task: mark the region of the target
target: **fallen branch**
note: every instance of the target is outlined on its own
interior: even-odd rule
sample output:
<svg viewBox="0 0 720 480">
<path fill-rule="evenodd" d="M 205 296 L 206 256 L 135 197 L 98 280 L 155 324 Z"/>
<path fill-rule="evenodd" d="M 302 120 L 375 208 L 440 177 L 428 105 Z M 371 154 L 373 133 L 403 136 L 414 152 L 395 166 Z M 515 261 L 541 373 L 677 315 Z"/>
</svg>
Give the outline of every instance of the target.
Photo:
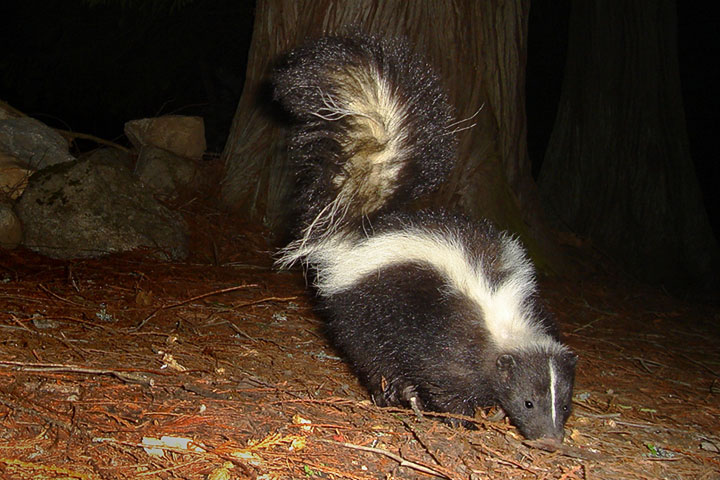
<svg viewBox="0 0 720 480">
<path fill-rule="evenodd" d="M 111 375 L 127 383 L 138 384 L 149 386 L 154 386 L 154 380 L 143 373 L 150 373 L 158 375 L 173 375 L 169 373 L 156 371 L 143 371 L 136 369 L 125 369 L 121 370 L 111 369 L 99 369 L 63 364 L 52 364 L 30 363 L 11 361 L 4 361 L 0 360 L 0 365 L 5 365 L 14 367 L 18 370 L 28 372 L 40 372 L 44 373 L 51 372 L 65 372 L 89 374 L 104 375 Z"/>
</svg>

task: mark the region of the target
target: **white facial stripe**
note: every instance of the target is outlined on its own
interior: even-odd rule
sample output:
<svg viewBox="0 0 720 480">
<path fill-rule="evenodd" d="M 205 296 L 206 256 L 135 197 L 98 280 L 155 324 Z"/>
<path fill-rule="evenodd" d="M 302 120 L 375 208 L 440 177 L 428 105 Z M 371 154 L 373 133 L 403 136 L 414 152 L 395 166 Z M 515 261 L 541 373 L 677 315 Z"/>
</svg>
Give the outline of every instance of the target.
<svg viewBox="0 0 720 480">
<path fill-rule="evenodd" d="M 556 423 L 556 408 L 555 401 L 556 395 L 557 381 L 553 364 L 551 356 L 548 360 L 549 373 L 550 385 L 551 409 L 551 414 L 553 425 L 557 424 Z"/>
</svg>

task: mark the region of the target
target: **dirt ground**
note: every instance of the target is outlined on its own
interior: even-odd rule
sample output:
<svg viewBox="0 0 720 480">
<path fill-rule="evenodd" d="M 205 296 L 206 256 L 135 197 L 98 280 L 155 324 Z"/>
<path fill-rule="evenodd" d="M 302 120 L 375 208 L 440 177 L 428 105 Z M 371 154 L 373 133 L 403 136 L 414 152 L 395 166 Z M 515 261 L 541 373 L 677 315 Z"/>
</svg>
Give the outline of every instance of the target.
<svg viewBox="0 0 720 480">
<path fill-rule="evenodd" d="M 0 251 L 0 479 L 283 479 L 287 478 L 350 479 L 720 479 L 720 309 L 674 298 L 661 291 L 606 275 L 596 275 L 584 280 L 541 279 L 540 286 L 570 345 L 580 355 L 572 416 L 567 424 L 565 449 L 549 453 L 526 443 L 511 425 L 487 419 L 491 412 L 477 412 L 478 431 L 450 427 L 435 417 L 418 418 L 410 411 L 375 407 L 348 367 L 324 338 L 322 320 L 314 313 L 301 271 L 277 272 L 271 268 L 271 252 L 260 230 L 239 226 L 229 230 L 218 227 L 229 219 L 211 211 L 196 218 L 202 233 L 195 241 L 195 256 L 185 264 L 157 263 L 138 253 L 93 260 L 55 261 L 22 250 Z"/>
</svg>

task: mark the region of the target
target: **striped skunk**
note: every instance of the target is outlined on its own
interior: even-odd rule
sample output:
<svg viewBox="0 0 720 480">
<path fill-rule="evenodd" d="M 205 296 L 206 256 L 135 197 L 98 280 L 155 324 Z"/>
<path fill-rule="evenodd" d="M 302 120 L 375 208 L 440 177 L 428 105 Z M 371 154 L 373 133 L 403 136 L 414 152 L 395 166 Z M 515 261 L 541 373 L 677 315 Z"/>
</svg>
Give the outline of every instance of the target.
<svg viewBox="0 0 720 480">
<path fill-rule="evenodd" d="M 564 425 L 570 413 L 576 356 L 559 341 L 557 328 L 537 297 L 534 270 L 519 242 L 486 221 L 476 222 L 442 211 L 412 211 L 411 202 L 438 187 L 450 171 L 456 156 L 455 126 L 449 102 L 430 66 L 412 54 L 405 43 L 355 34 L 344 37 L 324 37 L 289 53 L 274 72 L 274 97 L 297 120 L 288 138 L 289 158 L 298 171 L 300 232 L 298 238 L 281 251 L 278 265 L 285 268 L 301 261 L 310 271 L 332 342 L 344 353 L 378 405 L 407 405 L 416 409 L 474 416 L 476 408 L 498 404 L 526 438 L 562 442 Z"/>
</svg>

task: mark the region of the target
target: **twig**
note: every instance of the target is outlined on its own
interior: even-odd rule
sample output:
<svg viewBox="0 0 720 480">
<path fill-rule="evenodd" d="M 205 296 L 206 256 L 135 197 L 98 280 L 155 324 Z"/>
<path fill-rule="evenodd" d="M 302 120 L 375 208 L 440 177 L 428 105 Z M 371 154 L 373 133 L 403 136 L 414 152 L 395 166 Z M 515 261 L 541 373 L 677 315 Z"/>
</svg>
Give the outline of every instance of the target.
<svg viewBox="0 0 720 480">
<path fill-rule="evenodd" d="M 504 433 L 503 425 L 496 422 L 488 422 L 487 419 L 481 419 L 464 415 L 445 412 L 425 411 L 421 412 L 422 417 L 436 418 L 440 418 L 465 421 L 471 423 L 487 428 L 493 429 L 501 433 Z M 373 409 L 379 408 L 383 411 L 407 414 L 408 413 L 408 409 L 397 407 L 378 407 L 371 403 Z M 364 405 L 357 405 L 362 407 Z"/>
<path fill-rule="evenodd" d="M 501 461 L 509 465 L 512 465 L 525 471 L 535 474 L 537 474 L 537 471 L 503 455 L 500 453 L 488 447 L 482 443 L 472 443 L 486 452 L 491 454 Z"/>
<path fill-rule="evenodd" d="M 154 386 L 154 380 L 143 374 L 148 373 L 159 375 L 173 375 L 171 373 L 134 369 L 115 370 L 109 369 L 99 369 L 63 364 L 22 363 L 24 362 L 6 361 L 0 360 L 0 365 L 6 365 L 14 367 L 21 371 L 30 372 L 67 372 L 102 375 L 112 375 L 125 382 L 150 386 Z"/>
<path fill-rule="evenodd" d="M 102 375 L 111 375 L 126 383 L 137 384 L 151 387 L 154 386 L 154 380 L 141 373 L 133 372 L 124 372 L 112 370 L 85 368 L 36 368 L 30 367 L 28 368 L 20 368 L 20 370 L 28 372 L 68 372 L 89 374 Z"/>
<path fill-rule="evenodd" d="M 566 480 L 572 477 L 577 479 L 578 477 L 574 474 L 576 473 L 584 468 L 584 465 L 580 464 L 582 465 L 578 465 L 564 473 L 563 474 L 560 478 L 559 480 Z"/>
<path fill-rule="evenodd" d="M 76 132 L 54 128 L 54 130 L 64 137 L 71 141 L 77 138 L 85 139 L 90 140 L 101 145 L 109 146 L 113 148 L 117 149 L 125 153 L 130 153 L 131 150 L 114 142 L 109 141 L 95 136 L 94 135 Z"/>
<path fill-rule="evenodd" d="M 169 467 L 164 468 L 151 471 L 148 471 L 138 474 L 139 477 L 143 477 L 152 475 L 156 475 L 159 473 L 172 472 L 172 471 L 187 467 L 201 462 L 205 462 L 208 460 L 205 458 L 199 458 L 184 463 L 173 465 Z"/>
<path fill-rule="evenodd" d="M 320 439 L 321 442 L 342 446 L 348 448 L 374 453 L 386 456 L 398 462 L 400 466 L 411 468 L 428 474 L 453 480 L 456 478 L 448 473 L 444 473 L 432 468 L 407 460 L 402 457 L 387 450 L 371 447 L 362 446 L 344 442 L 338 442 L 324 439 Z"/>
<path fill-rule="evenodd" d="M 71 344 L 65 337 L 61 331 L 62 339 L 56 336 L 48 333 L 43 332 L 35 331 L 31 329 L 22 323 L 15 315 L 11 314 L 12 319 L 25 330 L 33 334 L 46 337 L 51 338 L 58 341 L 63 344 L 69 349 L 75 351 L 83 360 L 85 357 L 85 352 L 80 348 L 76 346 Z"/>
<path fill-rule="evenodd" d="M 211 296 L 230 292 L 253 287 L 259 287 L 259 284 L 246 284 L 222 289 L 213 291 L 198 295 L 182 301 L 162 307 L 162 309 L 169 309 L 177 307 L 191 302 L 197 300 L 207 297 Z"/>
<path fill-rule="evenodd" d="M 602 317 L 598 317 L 593 320 L 582 325 L 573 330 L 573 333 L 576 333 L 580 331 L 591 326 L 597 322 L 602 319 Z"/>
<path fill-rule="evenodd" d="M 687 355 L 681 352 L 678 352 L 679 355 L 683 357 L 687 360 L 703 368 L 713 375 L 719 378 L 720 378 L 720 372 L 714 370 L 709 367 L 703 363 L 698 361 L 691 358 Z"/>
<path fill-rule="evenodd" d="M 88 307 L 87 305 L 83 305 L 64 298 L 56 294 L 50 290 L 42 284 L 38 284 L 39 288 L 47 293 L 53 297 L 61 301 L 78 307 L 85 308 L 94 308 L 92 307 Z"/>
<path fill-rule="evenodd" d="M 160 311 L 166 310 L 178 307 L 197 300 L 211 296 L 230 292 L 253 287 L 259 287 L 259 284 L 246 284 L 213 291 L 202 294 L 168 305 L 163 306 L 155 310 L 138 324 L 133 330 L 139 330 L 152 318 Z"/>
<path fill-rule="evenodd" d="M 49 416 L 33 408 L 25 407 L 19 405 L 14 402 L 0 398 L 0 403 L 13 410 L 16 410 L 29 415 L 39 416 L 40 417 L 47 422 L 53 425 L 69 431 L 72 430 L 72 425 L 62 420 L 57 419 Z"/>
<path fill-rule="evenodd" d="M 36 333 L 31 330 L 24 324 L 13 314 L 11 314 L 11 317 L 15 323 L 16 323 L 23 329 L 31 333 Z"/>
<path fill-rule="evenodd" d="M 43 318 L 50 320 L 66 321 L 78 323 L 91 329 L 98 329 L 103 330 L 107 332 L 114 333 L 117 331 L 101 324 L 68 316 L 44 316 Z"/>
<path fill-rule="evenodd" d="M 649 374 L 653 374 L 653 372 L 649 366 L 649 365 L 665 367 L 665 365 L 660 364 L 660 363 L 638 357 L 634 357 L 633 359 L 639 362 L 640 366 Z"/>
<path fill-rule="evenodd" d="M 294 296 L 290 297 L 268 297 L 257 300 L 239 304 L 234 304 L 233 307 L 235 308 L 239 308 L 254 305 L 271 301 L 288 301 L 295 300 L 299 298 L 298 296 Z"/>
<path fill-rule="evenodd" d="M 401 418 L 402 422 L 411 433 L 416 440 L 422 447 L 432 458 L 438 465 L 444 466 L 438 457 L 429 447 L 425 441 L 418 432 L 406 418 Z M 420 417 L 422 419 L 422 413 Z M 417 405 L 414 406 L 417 408 Z"/>
<path fill-rule="evenodd" d="M 64 478 L 84 480 L 98 479 L 102 478 L 94 474 L 87 474 L 67 468 L 20 460 L 0 457 L 0 463 L 4 464 L 13 470 L 22 471 L 27 475 L 30 471 L 35 471 L 37 476 L 34 478 Z M 24 478 L 30 478 L 25 475 Z"/>
<path fill-rule="evenodd" d="M 218 456 L 217 454 L 206 451 L 199 451 L 188 448 L 186 449 L 159 444 L 159 445 L 154 444 L 150 445 L 153 449 L 160 449 L 164 451 L 182 454 L 188 454 L 198 456 L 205 458 Z M 106 443 L 131 447 L 144 449 L 150 447 L 148 445 L 141 443 L 119 440 L 108 437 L 96 437 L 92 438 L 92 443 Z"/>
<path fill-rule="evenodd" d="M 254 338 L 245 332 L 243 331 L 232 322 L 230 321 L 226 321 L 225 323 L 229 325 L 237 334 L 253 342 L 257 342 L 258 340 Z"/>
<path fill-rule="evenodd" d="M 220 458 L 228 460 L 241 469 L 244 474 L 249 478 L 252 471 L 248 466 L 241 462 L 238 462 L 238 459 L 215 451 L 198 451 L 191 449 L 185 449 L 163 445 L 152 445 L 152 449 L 160 449 L 166 452 L 170 452 L 184 455 L 188 454 L 201 457 L 201 460 L 211 461 L 215 458 Z M 108 443 L 123 446 L 146 449 L 149 446 L 142 443 L 129 442 L 108 437 L 95 437 L 91 440 L 95 443 Z"/>
<path fill-rule="evenodd" d="M 706 462 L 714 464 L 716 467 L 720 467 L 720 461 L 713 458 L 700 455 L 680 448 L 664 447 L 667 450 L 675 452 L 698 460 L 702 462 Z"/>
</svg>

